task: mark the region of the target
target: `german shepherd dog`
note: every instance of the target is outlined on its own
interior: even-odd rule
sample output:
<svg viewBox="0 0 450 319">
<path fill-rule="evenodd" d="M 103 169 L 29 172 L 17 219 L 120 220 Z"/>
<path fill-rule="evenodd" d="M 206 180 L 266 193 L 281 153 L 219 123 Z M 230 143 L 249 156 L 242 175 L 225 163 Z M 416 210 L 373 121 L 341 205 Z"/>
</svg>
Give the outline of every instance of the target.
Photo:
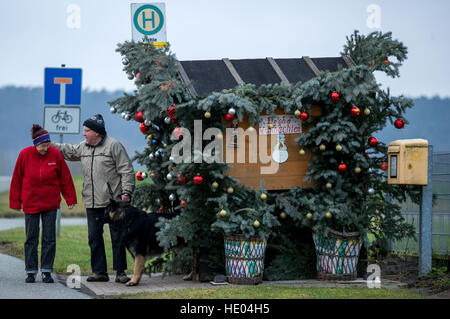
<svg viewBox="0 0 450 319">
<path fill-rule="evenodd" d="M 128 286 L 134 286 L 138 284 L 142 276 L 147 258 L 162 253 L 162 249 L 158 244 L 156 233 L 160 230 L 155 225 L 158 221 L 160 217 L 170 218 L 174 216 L 162 213 L 160 214 L 152 213 L 148 213 L 130 205 L 130 203 L 110 199 L 110 204 L 108 207 L 106 214 L 108 214 L 111 221 L 121 229 L 121 235 L 123 243 L 132 256 L 134 261 L 134 271 L 132 279 L 125 284 Z"/>
</svg>

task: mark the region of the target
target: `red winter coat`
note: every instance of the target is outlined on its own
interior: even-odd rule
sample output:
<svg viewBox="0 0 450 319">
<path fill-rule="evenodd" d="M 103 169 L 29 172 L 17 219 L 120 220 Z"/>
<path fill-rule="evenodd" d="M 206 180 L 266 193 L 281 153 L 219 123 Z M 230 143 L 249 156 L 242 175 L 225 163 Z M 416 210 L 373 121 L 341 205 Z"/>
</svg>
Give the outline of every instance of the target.
<svg viewBox="0 0 450 319">
<path fill-rule="evenodd" d="M 77 203 L 75 188 L 73 182 L 69 169 L 59 150 L 49 145 L 48 151 L 45 155 L 41 155 L 34 146 L 30 146 L 21 151 L 17 160 L 11 182 L 9 199 L 11 209 L 23 209 L 24 213 L 33 214 L 49 210 L 55 210 L 60 208 L 61 196 L 61 192 L 68 206 Z"/>
</svg>

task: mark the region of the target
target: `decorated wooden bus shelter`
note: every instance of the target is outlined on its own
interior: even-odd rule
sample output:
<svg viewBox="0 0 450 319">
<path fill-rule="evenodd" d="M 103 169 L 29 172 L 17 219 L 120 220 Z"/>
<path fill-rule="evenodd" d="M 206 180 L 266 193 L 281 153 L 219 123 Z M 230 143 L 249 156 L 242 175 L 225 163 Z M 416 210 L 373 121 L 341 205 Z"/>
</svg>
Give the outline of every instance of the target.
<svg viewBox="0 0 450 319">
<path fill-rule="evenodd" d="M 306 82 L 318 75 L 320 71 L 334 72 L 341 68 L 351 67 L 355 65 L 350 56 L 311 58 L 307 56 L 298 58 L 235 59 L 207 60 L 179 61 L 179 70 L 182 80 L 188 88 L 191 95 L 195 97 L 207 96 L 213 92 L 218 92 L 233 88 L 237 85 L 247 83 L 253 84 L 258 87 L 265 84 Z M 276 174 L 261 174 L 261 167 L 269 165 L 260 163 L 259 157 L 257 163 L 252 163 L 249 158 L 249 139 L 245 139 L 245 145 L 238 145 L 236 136 L 234 141 L 224 139 L 224 159 L 229 149 L 242 147 L 247 151 L 244 162 L 240 163 L 237 158 L 237 152 L 234 152 L 234 160 L 228 174 L 239 179 L 243 184 L 254 189 L 258 189 L 262 180 L 267 190 L 282 190 L 311 186 L 304 179 L 308 164 L 312 158 L 312 153 L 300 154 L 294 140 L 303 132 L 307 132 L 309 126 L 302 124 L 298 116 L 285 114 L 284 109 L 278 108 L 276 112 L 277 116 L 275 119 L 263 112 L 259 125 L 255 127 L 259 135 L 282 134 L 284 147 L 282 151 L 286 153 L 287 160 L 280 163 Z M 227 126 L 248 129 L 249 125 L 247 116 L 242 123 L 236 119 Z M 272 145 L 268 140 L 266 155 L 272 156 L 279 143 Z M 320 106 L 314 105 L 309 115 L 313 117 L 321 116 Z"/>
</svg>

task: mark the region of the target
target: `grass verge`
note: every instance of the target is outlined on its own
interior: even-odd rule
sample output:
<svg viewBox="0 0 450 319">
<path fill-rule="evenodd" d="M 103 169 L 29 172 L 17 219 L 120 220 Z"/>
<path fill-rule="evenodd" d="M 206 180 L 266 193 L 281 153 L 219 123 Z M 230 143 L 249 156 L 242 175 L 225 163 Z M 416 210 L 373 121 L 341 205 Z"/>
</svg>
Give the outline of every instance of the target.
<svg viewBox="0 0 450 319">
<path fill-rule="evenodd" d="M 57 273 L 67 275 L 67 267 L 72 264 L 80 265 L 81 275 L 87 275 L 91 273 L 90 258 L 90 249 L 88 243 L 88 237 L 87 226 L 65 226 L 61 228 L 61 233 L 56 243 L 56 253 L 54 265 L 54 272 Z M 24 254 L 25 232 L 24 228 L 17 228 L 0 232 L 0 253 L 7 254 L 24 260 Z M 109 227 L 105 226 L 104 231 L 105 250 L 108 267 L 109 274 L 115 274 L 112 268 L 112 250 Z M 127 251 L 127 264 L 129 269 L 133 269 L 133 261 L 131 256 Z M 38 253 L 40 257 L 41 248 L 39 244 Z"/>
<path fill-rule="evenodd" d="M 351 288 L 306 288 L 278 286 L 229 286 L 225 287 L 188 289 L 164 291 L 160 292 L 123 295 L 116 297 L 112 296 L 107 298 L 136 299 L 424 299 L 419 293 L 404 289 L 397 289 L 391 290 L 387 289 Z"/>
</svg>

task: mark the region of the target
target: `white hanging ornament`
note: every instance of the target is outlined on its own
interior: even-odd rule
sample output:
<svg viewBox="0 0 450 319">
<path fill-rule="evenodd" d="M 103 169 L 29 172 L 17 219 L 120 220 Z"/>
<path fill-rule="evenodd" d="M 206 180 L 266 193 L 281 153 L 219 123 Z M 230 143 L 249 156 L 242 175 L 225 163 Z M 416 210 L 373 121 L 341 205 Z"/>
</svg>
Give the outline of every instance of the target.
<svg viewBox="0 0 450 319">
<path fill-rule="evenodd" d="M 115 107 L 111 107 L 110 110 L 111 113 L 114 114 L 118 111 L 117 110 Z"/>
<path fill-rule="evenodd" d="M 288 157 L 287 146 L 284 144 L 285 138 L 284 134 L 280 134 L 278 137 L 278 142 L 274 147 L 274 149 L 272 153 L 272 157 L 275 162 L 280 163 L 287 161 Z"/>
<path fill-rule="evenodd" d="M 367 192 L 368 192 L 369 195 L 373 195 L 375 191 L 373 188 L 369 188 Z"/>
<path fill-rule="evenodd" d="M 166 177 L 167 179 L 167 180 L 171 181 L 173 179 L 173 175 L 170 173 L 168 173 Z"/>
<path fill-rule="evenodd" d="M 149 157 L 150 160 L 154 160 L 155 158 L 155 157 L 154 153 L 150 153 L 148 157 Z"/>
<path fill-rule="evenodd" d="M 122 112 L 121 115 L 124 120 L 127 114 L 126 112 Z"/>
<path fill-rule="evenodd" d="M 171 122 L 171 118 L 170 117 L 166 117 L 165 116 L 164 121 L 166 124 L 170 124 Z"/>
<path fill-rule="evenodd" d="M 145 172 L 142 172 L 141 177 L 144 179 L 146 179 L 148 176 L 149 175 Z"/>
<path fill-rule="evenodd" d="M 171 201 L 174 201 L 176 198 L 175 194 L 171 193 L 169 196 L 169 200 Z"/>
<path fill-rule="evenodd" d="M 144 121 L 144 124 L 147 126 L 151 126 L 152 123 L 151 120 L 147 119 Z"/>
<path fill-rule="evenodd" d="M 125 117 L 126 120 L 129 121 L 131 120 L 131 116 L 128 112 Z"/>
<path fill-rule="evenodd" d="M 236 114 L 236 110 L 234 108 L 230 108 L 228 111 L 229 114 L 231 115 L 235 115 Z"/>
<path fill-rule="evenodd" d="M 156 198 L 155 201 L 156 204 L 159 205 L 161 204 L 161 200 L 158 198 Z"/>
</svg>

